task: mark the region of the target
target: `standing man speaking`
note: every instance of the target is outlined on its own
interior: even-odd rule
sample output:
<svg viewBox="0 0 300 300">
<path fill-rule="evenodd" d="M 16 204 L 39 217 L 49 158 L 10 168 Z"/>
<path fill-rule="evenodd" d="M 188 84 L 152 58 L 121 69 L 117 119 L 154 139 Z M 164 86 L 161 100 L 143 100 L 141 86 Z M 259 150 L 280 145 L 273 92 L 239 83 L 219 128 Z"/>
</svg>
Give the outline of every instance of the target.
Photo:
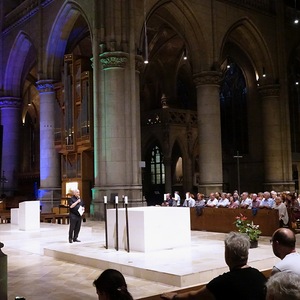
<svg viewBox="0 0 300 300">
<path fill-rule="evenodd" d="M 81 227 L 81 217 L 84 212 L 84 204 L 82 200 L 80 198 L 80 193 L 79 189 L 76 189 L 72 190 L 72 196 L 69 200 L 69 218 L 70 222 L 69 233 L 69 243 L 76 242 L 81 242 L 78 239 L 79 232 Z"/>
</svg>

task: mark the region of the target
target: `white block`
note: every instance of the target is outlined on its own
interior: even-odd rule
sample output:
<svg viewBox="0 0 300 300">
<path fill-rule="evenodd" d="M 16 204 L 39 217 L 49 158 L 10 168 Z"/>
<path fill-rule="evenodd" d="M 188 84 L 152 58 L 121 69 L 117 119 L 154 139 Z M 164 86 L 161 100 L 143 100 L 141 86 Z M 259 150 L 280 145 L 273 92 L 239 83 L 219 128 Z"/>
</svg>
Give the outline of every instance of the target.
<svg viewBox="0 0 300 300">
<path fill-rule="evenodd" d="M 144 252 L 174 248 L 190 245 L 191 241 L 190 216 L 190 209 L 182 207 L 157 207 L 151 206 L 149 207 L 140 207 L 128 208 L 128 212 L 129 244 L 130 250 Z M 108 248 L 116 248 L 116 209 L 107 209 L 107 216 L 108 240 Z M 118 233 L 119 249 L 127 250 L 126 218 L 125 209 L 123 208 L 118 209 Z"/>
<path fill-rule="evenodd" d="M 32 201 L 28 201 L 22 202 L 19 205 L 19 229 L 24 231 L 29 230 L 36 230 L 40 229 L 40 201 L 36 200 Z"/>
<path fill-rule="evenodd" d="M 18 225 L 19 223 L 19 208 L 13 208 L 10 210 L 11 216 L 11 224 Z"/>
</svg>

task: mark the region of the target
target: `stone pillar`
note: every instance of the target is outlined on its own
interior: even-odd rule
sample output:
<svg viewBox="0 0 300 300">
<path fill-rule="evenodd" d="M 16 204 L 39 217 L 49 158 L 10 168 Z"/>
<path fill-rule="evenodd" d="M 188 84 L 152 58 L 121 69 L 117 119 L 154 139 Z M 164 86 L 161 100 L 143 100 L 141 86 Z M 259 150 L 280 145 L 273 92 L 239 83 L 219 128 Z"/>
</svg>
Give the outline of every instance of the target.
<svg viewBox="0 0 300 300">
<path fill-rule="evenodd" d="M 2 126 L 3 124 L 3 133 L 2 156 L 2 168 L 0 177 L 4 175 L 8 182 L 1 183 L 1 193 L 11 196 L 15 190 L 17 186 L 17 176 L 19 169 L 19 153 L 20 149 L 19 144 L 20 137 L 21 119 L 21 99 L 13 97 L 0 97 L 1 121 Z"/>
<path fill-rule="evenodd" d="M 61 180 L 59 159 L 59 155 L 55 148 L 54 138 L 55 124 L 55 93 L 52 80 L 41 80 L 37 82 L 37 87 L 40 94 L 40 180 L 39 199 L 41 202 L 42 212 L 51 212 L 51 207 L 60 205 L 61 193 Z"/>
<path fill-rule="evenodd" d="M 199 171 L 200 183 L 198 187 L 199 192 L 201 192 L 207 195 L 211 192 L 222 191 L 223 187 L 222 162 L 221 126 L 219 90 L 219 83 L 221 74 L 219 72 L 207 71 L 193 77 L 197 88 L 197 102 L 198 120 L 199 142 Z"/>
<path fill-rule="evenodd" d="M 260 87 L 259 90 L 262 101 L 262 115 L 263 143 L 264 171 L 265 181 L 264 185 L 266 190 L 274 190 L 279 191 L 286 190 L 290 190 L 292 181 L 285 181 L 285 175 L 288 179 L 292 173 L 291 169 L 289 176 L 286 176 L 284 170 L 283 154 L 286 150 L 284 146 L 284 137 L 282 137 L 282 119 L 280 116 L 280 86 L 275 84 L 273 85 L 268 85 Z"/>
<path fill-rule="evenodd" d="M 97 153 L 95 150 L 95 186 L 93 190 L 93 217 L 96 219 L 103 219 L 104 215 L 103 208 L 103 199 L 104 195 L 108 196 L 108 205 L 113 206 L 116 194 L 121 199 L 122 195 L 127 195 L 129 200 L 129 206 L 134 206 L 141 205 L 142 199 L 141 172 L 139 164 L 140 162 L 140 129 L 139 106 L 136 106 L 137 101 L 136 97 L 135 74 L 131 74 L 131 69 L 128 65 L 129 61 L 129 57 L 127 53 L 121 52 L 106 52 L 100 55 L 100 59 L 103 69 L 101 73 L 101 94 L 98 100 L 94 100 L 94 119 L 99 121 L 95 122 L 94 139 L 97 146 Z"/>
</svg>

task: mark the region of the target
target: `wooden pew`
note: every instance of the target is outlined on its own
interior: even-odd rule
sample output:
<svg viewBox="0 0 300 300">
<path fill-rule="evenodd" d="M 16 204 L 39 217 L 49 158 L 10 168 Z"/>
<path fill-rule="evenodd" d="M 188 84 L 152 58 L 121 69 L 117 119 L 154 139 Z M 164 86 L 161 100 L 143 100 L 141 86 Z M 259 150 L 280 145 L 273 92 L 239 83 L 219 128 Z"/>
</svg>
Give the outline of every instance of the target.
<svg viewBox="0 0 300 300">
<path fill-rule="evenodd" d="M 254 216 L 251 209 L 239 209 L 217 208 L 212 208 L 206 207 L 202 210 L 202 214 L 198 215 L 195 207 L 190 208 L 191 224 L 191 230 L 203 230 L 207 231 L 227 233 L 231 231 L 238 231 L 234 223 L 237 216 L 241 214 L 247 217 L 248 220 L 253 222 L 255 225 L 259 225 L 262 235 L 267 236 L 271 236 L 276 229 L 279 228 L 279 221 L 278 210 L 272 209 L 259 209 Z"/>
<path fill-rule="evenodd" d="M 200 289 L 206 285 L 206 283 L 198 285 L 197 285 L 185 288 L 177 289 L 173 290 L 172 292 L 181 293 L 196 290 Z M 152 296 L 146 297 L 136 298 L 136 300 L 159 300 L 163 299 L 159 296 L 162 294 L 157 294 Z M 261 271 L 267 279 L 268 278 L 269 278 L 271 273 L 271 269 L 266 269 L 268 270 L 261 270 Z M 171 292 L 172 291 L 165 291 L 167 292 Z"/>
</svg>

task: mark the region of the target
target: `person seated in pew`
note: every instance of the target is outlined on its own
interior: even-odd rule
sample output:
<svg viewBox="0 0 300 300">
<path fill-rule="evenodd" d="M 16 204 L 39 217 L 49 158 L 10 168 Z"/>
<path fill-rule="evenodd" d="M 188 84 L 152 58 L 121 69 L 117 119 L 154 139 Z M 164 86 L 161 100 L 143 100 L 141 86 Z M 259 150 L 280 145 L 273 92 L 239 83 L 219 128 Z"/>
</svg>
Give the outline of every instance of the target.
<svg viewBox="0 0 300 300">
<path fill-rule="evenodd" d="M 267 293 L 266 300 L 299 300 L 300 298 L 300 275 L 293 273 L 284 272 L 280 272 L 270 277 L 267 283 L 266 282 Z"/>
<path fill-rule="evenodd" d="M 250 197 L 249 198 L 249 193 L 247 192 L 243 192 L 241 195 L 241 199 L 240 208 L 248 208 L 251 204 L 252 201 Z"/>
<path fill-rule="evenodd" d="M 216 206 L 216 207 L 221 208 L 227 208 L 229 205 L 229 201 L 227 197 L 227 194 L 223 192 L 222 194 L 221 192 L 221 198 L 219 200 L 217 205 Z"/>
<path fill-rule="evenodd" d="M 266 191 L 265 193 L 264 191 L 263 197 L 265 198 L 263 198 L 259 207 L 259 208 L 266 209 L 272 209 L 274 205 L 274 200 L 271 196 L 270 192 Z"/>
<path fill-rule="evenodd" d="M 248 209 L 254 209 L 259 208 L 261 201 L 258 197 L 259 196 L 255 193 L 252 193 L 251 195 L 251 199 L 252 199 L 251 203 L 248 207 Z"/>
<path fill-rule="evenodd" d="M 229 197 L 229 203 L 228 208 L 234 209 L 239 208 L 239 204 L 240 204 L 238 199 L 235 199 L 233 195 L 232 195 L 230 196 Z"/>
<path fill-rule="evenodd" d="M 162 294 L 160 298 L 167 299 L 215 299 L 217 300 L 222 299 L 241 300 L 239 299 L 248 300 L 265 300 L 265 289 L 266 277 L 258 270 L 251 267 L 247 264 L 250 245 L 249 237 L 244 234 L 236 232 L 230 232 L 225 240 L 225 261 L 229 268 L 229 272 L 224 273 L 218 276 L 213 279 L 201 289 L 196 290 L 183 293 L 175 293 L 171 292 Z"/>
<path fill-rule="evenodd" d="M 186 199 L 184 200 L 183 207 L 195 207 L 195 206 L 196 200 L 195 202 L 194 195 L 192 193 L 188 192 L 186 194 Z"/>
<path fill-rule="evenodd" d="M 210 193 L 209 199 L 206 204 L 206 207 L 216 207 L 218 203 L 218 201 L 215 196 L 215 193 Z"/>
<path fill-rule="evenodd" d="M 296 273 L 300 276 L 300 254 L 296 250 L 296 236 L 294 232 L 288 228 L 279 228 L 274 232 L 270 241 L 271 242 L 274 255 L 282 260 L 275 264 L 271 272 L 271 276 L 278 272 L 291 272 Z"/>
<path fill-rule="evenodd" d="M 122 273 L 117 270 L 113 269 L 107 269 L 102 272 L 98 278 L 94 280 L 93 284 L 96 288 L 97 295 L 99 300 L 133 300 L 132 296 L 128 290 L 126 281 Z"/>
</svg>

